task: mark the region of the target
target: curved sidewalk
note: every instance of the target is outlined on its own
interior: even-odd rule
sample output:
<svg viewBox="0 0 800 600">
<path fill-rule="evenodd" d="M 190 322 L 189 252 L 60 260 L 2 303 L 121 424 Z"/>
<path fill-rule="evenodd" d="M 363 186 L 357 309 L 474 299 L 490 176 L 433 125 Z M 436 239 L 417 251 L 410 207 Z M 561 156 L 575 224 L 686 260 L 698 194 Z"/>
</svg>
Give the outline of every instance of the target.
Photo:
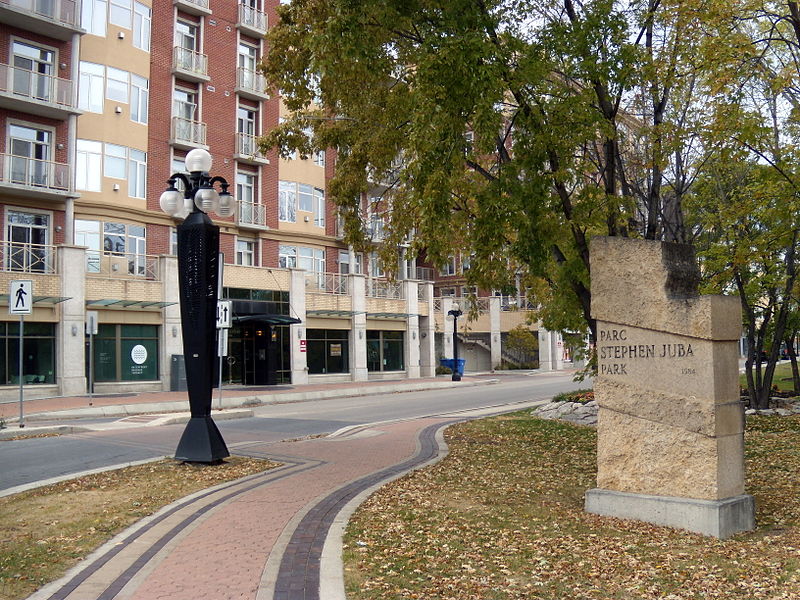
<svg viewBox="0 0 800 600">
<path fill-rule="evenodd" d="M 444 450 L 441 432 L 448 425 L 465 417 L 420 419 L 356 428 L 338 436 L 277 443 L 254 442 L 237 447 L 237 453 L 268 458 L 283 463 L 279 468 L 195 494 L 171 505 L 120 534 L 61 579 L 31 596 L 31 600 L 179 600 L 247 598 L 257 600 L 344 600 L 341 558 L 341 532 L 351 511 L 375 488 L 405 473 L 442 457 Z"/>
</svg>

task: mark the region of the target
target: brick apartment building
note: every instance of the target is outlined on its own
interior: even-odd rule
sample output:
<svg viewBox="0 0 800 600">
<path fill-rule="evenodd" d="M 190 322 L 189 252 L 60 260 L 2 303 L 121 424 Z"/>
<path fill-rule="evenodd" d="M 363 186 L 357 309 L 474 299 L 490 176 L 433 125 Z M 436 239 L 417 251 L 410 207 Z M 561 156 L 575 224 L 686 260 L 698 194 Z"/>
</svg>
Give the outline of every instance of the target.
<svg viewBox="0 0 800 600">
<path fill-rule="evenodd" d="M 33 280 L 35 304 L 24 325 L 23 380 L 28 397 L 86 393 L 91 365 L 95 393 L 167 390 L 182 351 L 178 302 L 175 221 L 160 210 L 158 200 L 171 174 L 183 171 L 187 151 L 205 147 L 215 159 L 211 173 L 225 177 L 238 204 L 234 217 L 213 219 L 221 228 L 221 249 L 224 254 L 224 297 L 233 300 L 234 322 L 222 375 L 226 384 L 250 385 L 327 380 L 343 381 L 432 375 L 440 357 L 452 355 L 452 319 L 445 316 L 459 296 L 468 296 L 460 261 L 439 270 L 404 260 L 398 281 L 387 280 L 375 256 L 356 254 L 340 241 L 334 207 L 325 198 L 326 182 L 333 173 L 335 157 L 329 152 L 302 159 L 280 159 L 275 151 L 261 155 L 255 139 L 278 124 L 284 110 L 277 94 L 269 94 L 256 65 L 267 50 L 263 36 L 276 18 L 276 0 L 0 0 L 0 217 L 0 293 L 15 279 Z M 479 290 L 479 316 L 460 337 L 469 369 L 489 369 L 502 362 L 504 333 L 525 319 L 524 298 L 499 297 Z M 19 319 L 2 312 L 0 319 L 0 400 L 17 397 Z M 540 329 L 540 358 L 543 368 L 561 368 L 560 339 Z M 84 331 L 88 314 L 97 314 L 98 332 L 90 340 Z M 381 215 L 373 215 L 369 226 L 376 244 L 381 242 Z"/>
</svg>

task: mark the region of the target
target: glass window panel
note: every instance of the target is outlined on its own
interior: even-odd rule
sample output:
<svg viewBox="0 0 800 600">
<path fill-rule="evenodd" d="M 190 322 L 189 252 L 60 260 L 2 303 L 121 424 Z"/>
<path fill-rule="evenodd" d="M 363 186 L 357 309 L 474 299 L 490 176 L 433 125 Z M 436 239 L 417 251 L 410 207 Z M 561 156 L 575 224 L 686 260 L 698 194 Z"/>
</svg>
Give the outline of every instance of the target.
<svg viewBox="0 0 800 600">
<path fill-rule="evenodd" d="M 313 186 L 301 183 L 298 187 L 298 196 L 299 210 L 307 212 L 312 212 L 314 196 L 314 190 Z"/>
<path fill-rule="evenodd" d="M 130 29 L 132 28 L 132 0 L 110 0 L 109 21 L 113 24 Z"/>
<path fill-rule="evenodd" d="M 129 72 L 111 67 L 107 67 L 107 75 L 106 96 L 108 99 L 124 103 L 128 103 L 129 99 Z"/>
<path fill-rule="evenodd" d="M 104 173 L 105 177 L 120 179 L 125 179 L 126 175 L 127 155 L 127 147 L 106 143 L 105 146 L 105 156 Z"/>
</svg>

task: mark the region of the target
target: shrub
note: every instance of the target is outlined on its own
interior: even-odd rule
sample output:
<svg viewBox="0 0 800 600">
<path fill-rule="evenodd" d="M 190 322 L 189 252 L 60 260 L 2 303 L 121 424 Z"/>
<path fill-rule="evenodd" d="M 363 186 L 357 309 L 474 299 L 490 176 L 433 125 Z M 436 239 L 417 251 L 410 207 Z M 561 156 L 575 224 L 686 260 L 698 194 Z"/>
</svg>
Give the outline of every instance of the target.
<svg viewBox="0 0 800 600">
<path fill-rule="evenodd" d="M 571 402 L 583 404 L 586 404 L 594 400 L 594 392 L 590 389 L 581 389 L 576 391 L 560 393 L 551 400 L 554 402 Z"/>
</svg>

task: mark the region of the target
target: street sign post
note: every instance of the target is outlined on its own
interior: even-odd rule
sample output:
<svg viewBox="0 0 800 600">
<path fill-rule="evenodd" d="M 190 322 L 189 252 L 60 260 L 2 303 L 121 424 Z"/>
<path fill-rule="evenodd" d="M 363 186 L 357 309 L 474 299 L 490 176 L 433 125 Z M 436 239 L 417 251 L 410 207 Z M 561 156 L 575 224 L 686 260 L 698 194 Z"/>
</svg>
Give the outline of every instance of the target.
<svg viewBox="0 0 800 600">
<path fill-rule="evenodd" d="M 86 311 L 86 333 L 89 337 L 89 373 L 88 390 L 90 398 L 89 405 L 92 405 L 92 399 L 94 388 L 94 364 L 93 341 L 93 337 L 97 334 L 99 329 L 98 322 L 98 311 Z"/>
<path fill-rule="evenodd" d="M 9 288 L 9 302 L 8 307 L 10 315 L 19 315 L 20 320 L 19 325 L 19 338 L 18 369 L 19 391 L 19 409 L 20 413 L 19 422 L 19 428 L 25 427 L 24 420 L 23 398 L 24 396 L 24 370 L 23 366 L 24 358 L 24 353 L 23 349 L 24 341 L 24 315 L 32 313 L 33 299 L 33 284 L 32 280 L 11 280 Z"/>
<path fill-rule="evenodd" d="M 227 356 L 228 338 L 228 331 L 232 324 L 232 302 L 229 300 L 218 300 L 217 309 L 217 315 L 218 353 L 219 360 L 218 369 L 218 388 L 219 410 L 222 410 L 223 394 L 222 390 L 223 368 L 223 357 Z M 218 298 L 223 297 L 224 285 L 223 286 L 224 268 L 224 253 L 220 252 L 218 255 Z"/>
<path fill-rule="evenodd" d="M 224 300 L 222 301 L 218 301 L 217 312 L 217 329 L 227 329 L 232 327 L 232 301 L 228 300 Z"/>
</svg>

